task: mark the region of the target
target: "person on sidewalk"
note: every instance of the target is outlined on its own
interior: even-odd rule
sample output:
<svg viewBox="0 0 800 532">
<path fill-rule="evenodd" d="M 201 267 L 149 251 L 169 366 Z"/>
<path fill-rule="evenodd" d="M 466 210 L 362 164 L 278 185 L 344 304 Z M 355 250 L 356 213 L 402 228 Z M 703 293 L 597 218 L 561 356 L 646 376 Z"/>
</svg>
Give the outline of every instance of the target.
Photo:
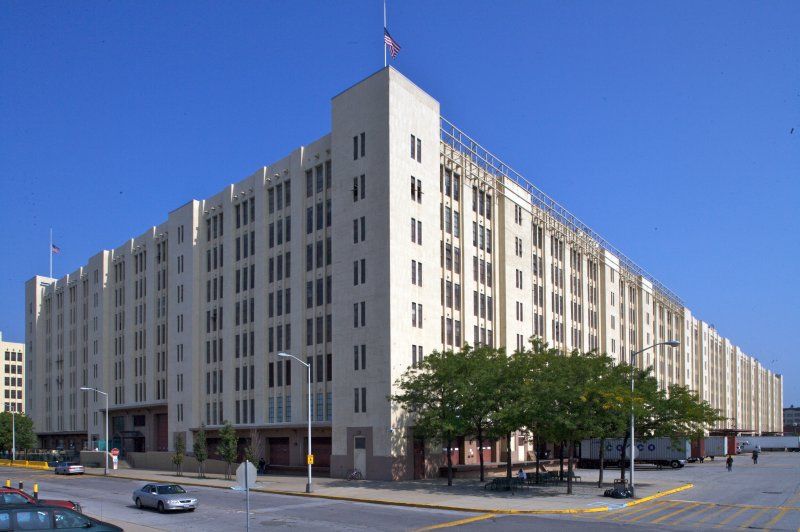
<svg viewBox="0 0 800 532">
<path fill-rule="evenodd" d="M 266 463 L 263 457 L 262 456 L 259 460 L 258 465 L 258 474 L 266 474 Z"/>
<path fill-rule="evenodd" d="M 521 468 L 520 468 L 519 472 L 518 470 L 517 478 L 524 481 L 527 480 L 527 475 L 525 471 Z"/>
<path fill-rule="evenodd" d="M 758 463 L 759 451 L 759 449 L 757 448 L 753 450 L 752 454 L 752 458 L 754 465 Z"/>
<path fill-rule="evenodd" d="M 728 472 L 732 471 L 733 459 L 732 455 L 728 455 L 728 456 L 726 460 L 726 467 Z"/>
</svg>

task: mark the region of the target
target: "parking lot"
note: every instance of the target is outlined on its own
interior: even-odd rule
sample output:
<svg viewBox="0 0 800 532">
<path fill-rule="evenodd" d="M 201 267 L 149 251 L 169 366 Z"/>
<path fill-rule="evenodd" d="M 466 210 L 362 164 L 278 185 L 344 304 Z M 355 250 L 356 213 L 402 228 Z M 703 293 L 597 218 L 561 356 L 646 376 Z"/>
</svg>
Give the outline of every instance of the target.
<svg viewBox="0 0 800 532">
<path fill-rule="evenodd" d="M 637 477 L 643 483 L 656 481 L 695 484 L 691 490 L 624 508 L 625 501 L 607 500 L 613 510 L 606 512 L 563 515 L 505 515 L 402 507 L 251 492 L 251 528 L 266 528 L 316 530 L 408 530 L 451 527 L 481 530 L 518 530 L 541 529 L 580 530 L 590 526 L 592 530 L 679 530 L 732 529 L 797 530 L 800 525 L 800 453 L 768 453 L 762 454 L 757 466 L 745 455 L 736 456 L 733 471 L 727 473 L 723 459 L 691 464 L 682 469 L 642 469 Z M 160 514 L 152 510 L 138 510 L 133 503 L 130 493 L 147 482 L 89 476 L 56 476 L 52 473 L 20 469 L 0 468 L 0 478 L 23 482 L 29 491 L 34 481 L 39 483 L 42 497 L 74 499 L 81 503 L 88 514 L 101 518 L 112 519 L 128 530 L 244 530 L 245 518 L 244 494 L 227 489 L 187 486 L 187 491 L 200 499 L 200 508 L 194 513 Z M 586 502 L 577 497 L 570 499 L 577 509 Z M 609 470 L 607 478 L 618 475 L 618 470 Z M 397 483 L 398 490 L 404 489 L 403 483 Z"/>
</svg>

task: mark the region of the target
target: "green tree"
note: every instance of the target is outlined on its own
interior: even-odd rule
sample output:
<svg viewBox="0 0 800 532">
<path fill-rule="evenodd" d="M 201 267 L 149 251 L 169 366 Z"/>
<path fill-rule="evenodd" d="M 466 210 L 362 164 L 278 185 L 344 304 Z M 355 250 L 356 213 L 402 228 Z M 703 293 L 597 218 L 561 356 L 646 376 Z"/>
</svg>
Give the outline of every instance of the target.
<svg viewBox="0 0 800 532">
<path fill-rule="evenodd" d="M 638 438 L 646 439 L 654 437 L 669 437 L 675 440 L 702 436 L 707 428 L 725 418 L 705 400 L 700 399 L 698 395 L 685 386 L 671 385 L 665 389 L 660 386 L 651 369 L 641 370 L 628 366 L 628 379 L 633 371 L 636 390 L 633 395 L 628 391 L 624 413 L 629 418 L 632 404 L 635 417 L 635 430 Z M 625 479 L 625 453 L 629 438 L 630 426 L 629 422 L 623 441 L 623 451 L 621 467 L 621 478 Z"/>
<path fill-rule="evenodd" d="M 400 392 L 390 398 L 404 408 L 413 418 L 415 435 L 446 445 L 448 476 L 448 486 L 452 486 L 452 450 L 454 439 L 468 431 L 468 426 L 463 417 L 460 391 L 464 388 L 460 385 L 458 372 L 463 365 L 459 360 L 459 355 L 451 351 L 435 351 L 425 357 L 417 368 L 409 368 L 398 380 L 396 384 Z"/>
<path fill-rule="evenodd" d="M 495 431 L 493 423 L 499 421 L 497 414 L 503 401 L 503 380 L 506 375 L 509 361 L 504 351 L 485 346 L 480 346 L 473 349 L 467 344 L 460 352 L 456 353 L 455 361 L 462 367 L 457 372 L 458 397 L 463 418 L 468 427 L 469 432 L 475 436 L 479 450 L 480 482 L 485 480 L 483 449 L 487 435 Z"/>
<path fill-rule="evenodd" d="M 218 452 L 226 464 L 226 468 L 225 479 L 231 479 L 231 471 L 232 463 L 238 458 L 238 439 L 236 431 L 228 420 L 219 431 L 220 442 L 218 448 Z"/>
<path fill-rule="evenodd" d="M 183 432 L 176 435 L 174 444 L 175 450 L 172 460 L 173 464 L 176 466 L 176 470 L 177 476 L 182 476 L 182 465 L 184 461 L 185 457 L 185 441 Z"/>
<path fill-rule="evenodd" d="M 555 440 L 553 420 L 551 413 L 554 389 L 559 386 L 549 369 L 556 357 L 562 356 L 557 350 L 551 348 L 540 338 L 531 338 L 531 348 L 515 353 L 511 360 L 505 384 L 504 395 L 509 398 L 501 415 L 504 420 L 506 430 L 511 431 L 523 427 L 534 436 L 537 451 L 535 454 L 536 462 L 535 481 L 539 482 L 540 462 L 539 443 Z M 510 476 L 511 466 L 509 461 L 507 465 L 507 475 Z"/>
<path fill-rule="evenodd" d="M 630 394 L 630 388 L 625 376 L 629 375 L 625 366 L 613 365 L 606 369 L 607 373 L 601 376 L 598 380 L 599 387 L 595 399 L 597 403 L 593 420 L 592 436 L 599 439 L 599 464 L 598 487 L 602 487 L 605 464 L 605 439 L 614 438 L 624 433 L 629 423 L 629 417 L 623 407 L 625 400 Z"/>
<path fill-rule="evenodd" d="M 194 445 L 193 449 L 195 458 L 198 463 L 198 478 L 205 478 L 204 462 L 208 459 L 207 438 L 204 424 L 202 424 L 195 436 Z"/>
<path fill-rule="evenodd" d="M 16 449 L 21 450 L 37 448 L 38 440 L 33 429 L 33 422 L 29 417 L 22 413 L 16 414 L 9 412 L 0 412 L 0 449 L 11 452 L 12 448 L 13 431 L 16 436 Z"/>
</svg>

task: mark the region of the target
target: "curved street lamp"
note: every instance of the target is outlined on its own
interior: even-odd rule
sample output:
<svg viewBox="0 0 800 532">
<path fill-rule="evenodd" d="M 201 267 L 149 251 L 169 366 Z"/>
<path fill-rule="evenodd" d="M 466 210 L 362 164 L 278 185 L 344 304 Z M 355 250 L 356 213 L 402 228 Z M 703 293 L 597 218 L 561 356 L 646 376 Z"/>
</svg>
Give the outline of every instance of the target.
<svg viewBox="0 0 800 532">
<path fill-rule="evenodd" d="M 631 442 L 630 455 L 630 485 L 631 497 L 635 497 L 635 477 L 634 454 L 635 449 L 634 434 L 635 421 L 633 399 L 634 401 L 634 378 L 635 374 L 633 368 L 635 357 L 647 350 L 661 345 L 665 345 L 674 348 L 679 346 L 680 342 L 676 340 L 670 340 L 665 342 L 660 342 L 631 353 L 630 363 L 632 371 L 631 372 L 631 419 L 630 438 Z"/>
<path fill-rule="evenodd" d="M 278 357 L 291 358 L 303 365 L 306 366 L 308 375 L 308 412 L 307 416 L 308 420 L 308 445 L 307 468 L 307 478 L 306 493 L 312 493 L 312 466 L 310 458 L 312 454 L 311 427 L 311 365 L 303 361 L 299 358 L 291 354 L 284 352 L 279 352 Z"/>
<path fill-rule="evenodd" d="M 105 456 L 104 475 L 108 476 L 108 455 L 109 451 L 108 446 L 109 446 L 108 433 L 108 394 L 98 389 L 89 387 L 81 387 L 80 390 L 85 391 L 93 391 L 97 393 L 101 394 L 105 396 L 105 402 L 106 406 L 105 411 L 105 450 L 104 454 Z"/>
</svg>

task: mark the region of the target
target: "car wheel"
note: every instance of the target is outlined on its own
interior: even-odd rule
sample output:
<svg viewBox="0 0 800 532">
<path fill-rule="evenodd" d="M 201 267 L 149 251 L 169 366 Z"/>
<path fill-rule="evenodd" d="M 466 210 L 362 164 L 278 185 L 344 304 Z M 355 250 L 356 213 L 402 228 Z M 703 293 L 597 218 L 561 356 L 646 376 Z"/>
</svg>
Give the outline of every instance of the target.
<svg viewBox="0 0 800 532">
<path fill-rule="evenodd" d="M 140 498 L 137 497 L 135 501 L 136 506 L 138 509 L 142 509 L 143 507 L 142 503 L 141 502 Z"/>
<path fill-rule="evenodd" d="M 680 463 L 676 460 L 674 460 L 670 463 L 670 467 L 674 469 L 676 469 L 680 467 Z"/>
<path fill-rule="evenodd" d="M 159 513 L 164 513 L 164 511 L 165 511 L 163 502 L 158 502 L 158 504 L 157 509 Z"/>
<path fill-rule="evenodd" d="M 195 510 L 195 508 L 191 508 L 187 510 L 190 512 L 194 512 Z"/>
</svg>

